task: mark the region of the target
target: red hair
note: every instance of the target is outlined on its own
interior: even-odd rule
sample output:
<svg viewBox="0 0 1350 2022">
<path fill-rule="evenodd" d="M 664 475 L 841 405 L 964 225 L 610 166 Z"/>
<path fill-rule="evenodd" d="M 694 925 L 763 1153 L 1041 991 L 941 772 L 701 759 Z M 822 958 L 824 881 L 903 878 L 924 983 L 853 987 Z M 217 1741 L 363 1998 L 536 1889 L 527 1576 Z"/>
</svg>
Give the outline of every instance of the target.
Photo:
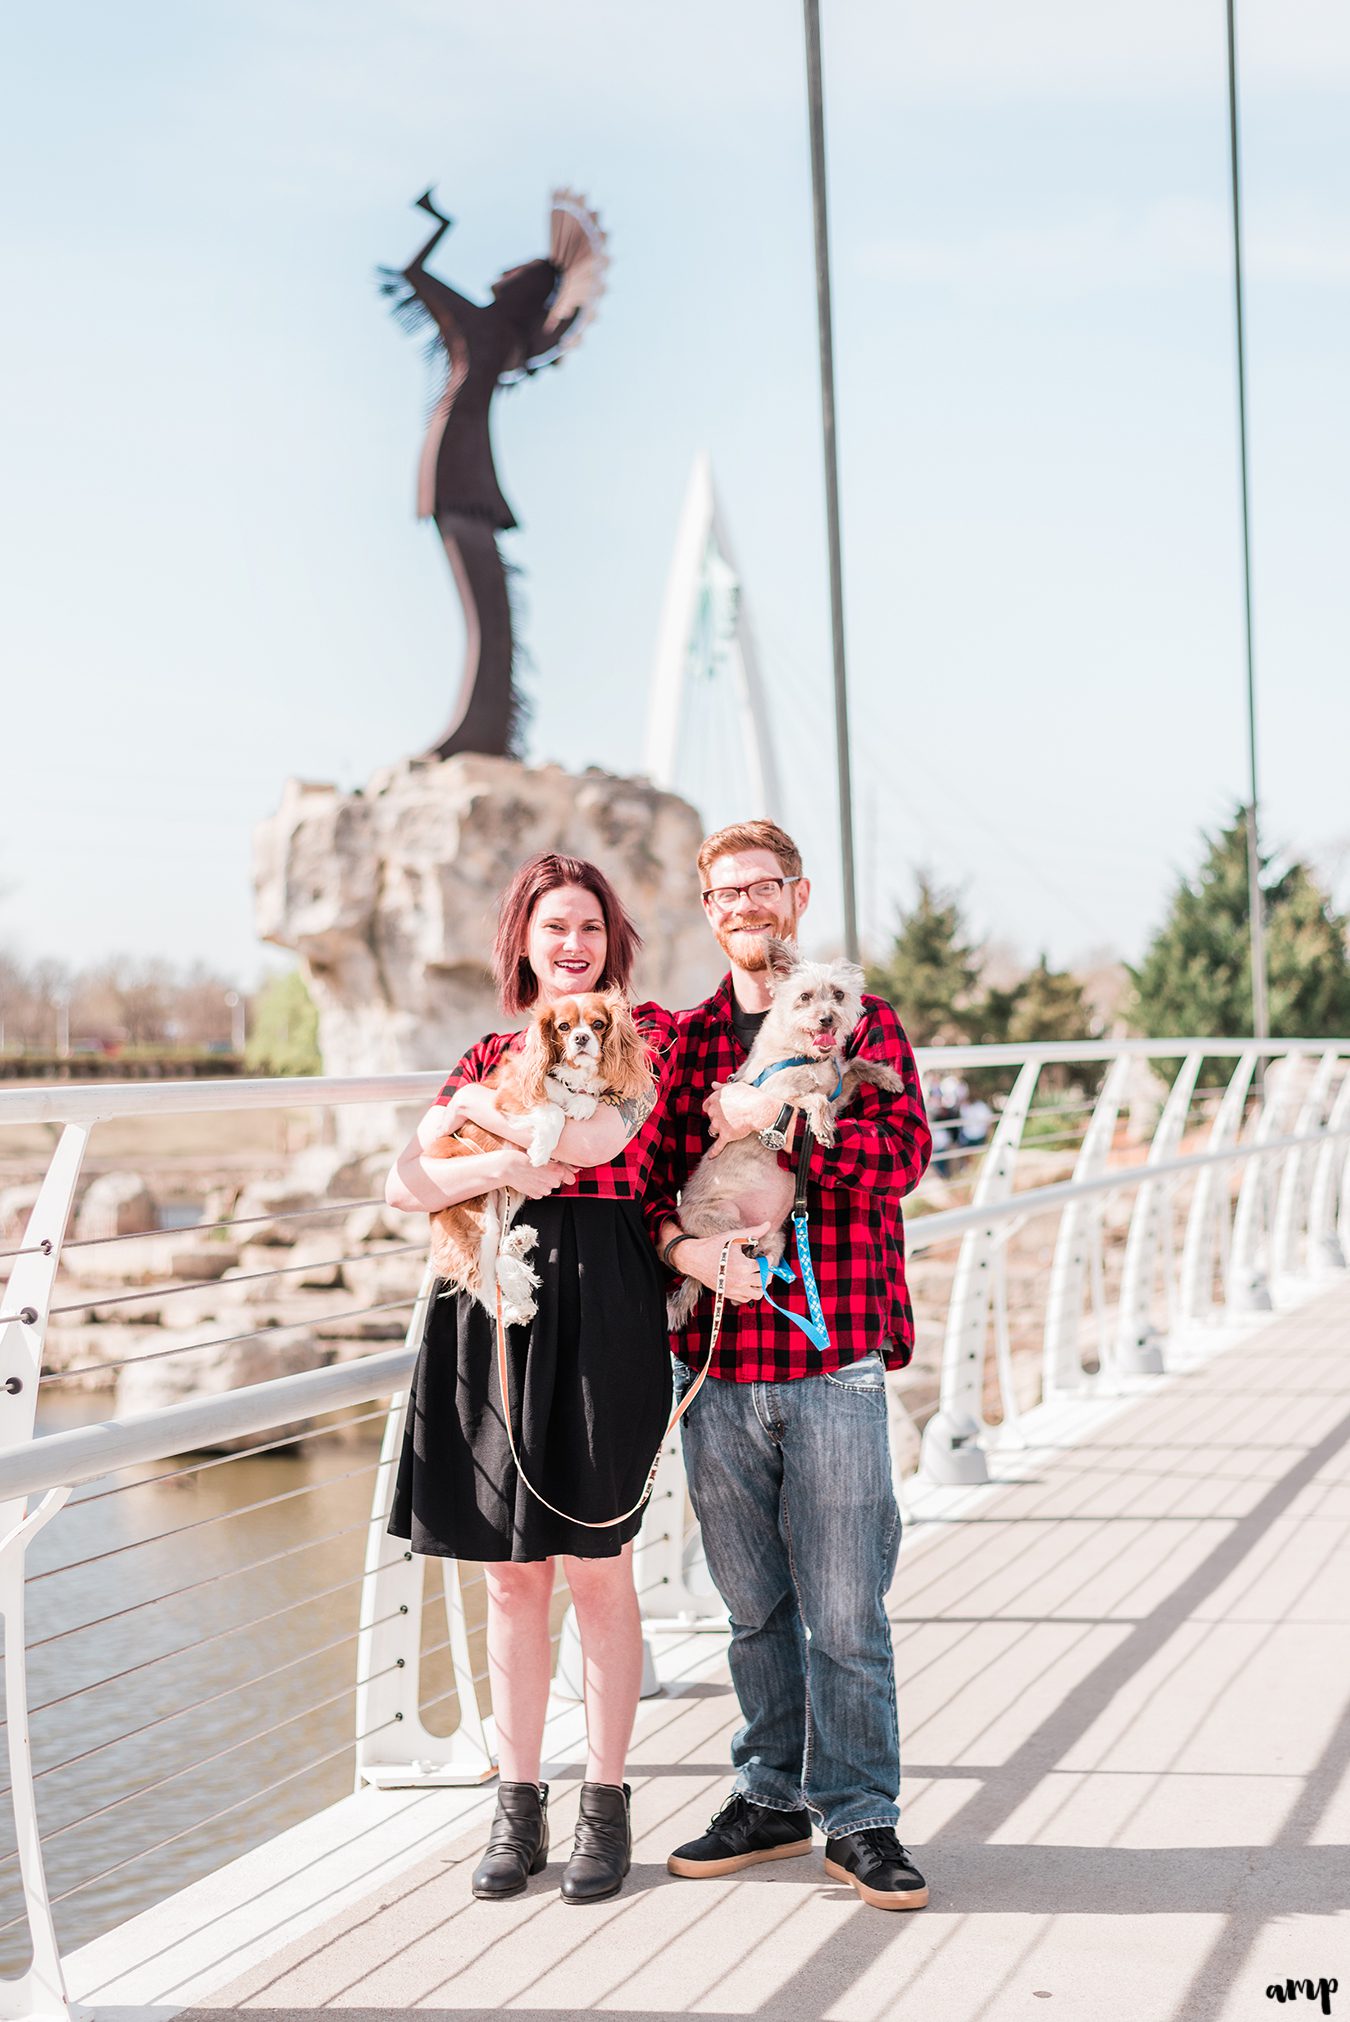
<svg viewBox="0 0 1350 2022">
<path fill-rule="evenodd" d="M 528 931 L 535 907 L 549 892 L 570 885 L 593 894 L 603 919 L 607 938 L 606 964 L 595 988 L 627 990 L 633 962 L 643 941 L 608 880 L 596 866 L 587 860 L 545 851 L 528 860 L 518 870 L 500 901 L 498 926 L 493 948 L 493 969 L 503 1010 L 514 1017 L 534 1006 L 540 986 L 528 959 Z"/>
</svg>

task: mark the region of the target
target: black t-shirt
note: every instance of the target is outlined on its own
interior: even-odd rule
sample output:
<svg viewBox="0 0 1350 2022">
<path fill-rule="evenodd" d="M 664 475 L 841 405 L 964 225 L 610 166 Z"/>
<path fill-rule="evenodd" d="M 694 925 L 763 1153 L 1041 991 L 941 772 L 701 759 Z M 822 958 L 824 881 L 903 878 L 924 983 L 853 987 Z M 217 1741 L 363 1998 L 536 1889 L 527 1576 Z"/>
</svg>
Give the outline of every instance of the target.
<svg viewBox="0 0 1350 2022">
<path fill-rule="evenodd" d="M 738 1003 L 733 991 L 731 1009 L 733 1027 L 739 1042 L 748 1055 L 768 1014 L 767 1007 L 760 1011 L 747 1011 Z"/>
</svg>

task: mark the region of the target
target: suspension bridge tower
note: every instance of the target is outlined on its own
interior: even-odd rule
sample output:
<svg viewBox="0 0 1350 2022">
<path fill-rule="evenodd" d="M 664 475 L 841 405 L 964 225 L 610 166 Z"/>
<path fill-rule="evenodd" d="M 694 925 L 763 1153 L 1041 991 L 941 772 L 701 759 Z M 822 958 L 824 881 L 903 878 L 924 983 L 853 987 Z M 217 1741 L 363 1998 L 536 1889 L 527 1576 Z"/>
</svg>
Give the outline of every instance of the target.
<svg viewBox="0 0 1350 2022">
<path fill-rule="evenodd" d="M 741 577 L 733 556 L 706 451 L 698 453 L 691 473 L 665 593 L 651 685 L 644 769 L 656 784 L 681 794 L 696 806 L 710 829 L 737 818 L 785 817 L 768 707 Z"/>
</svg>

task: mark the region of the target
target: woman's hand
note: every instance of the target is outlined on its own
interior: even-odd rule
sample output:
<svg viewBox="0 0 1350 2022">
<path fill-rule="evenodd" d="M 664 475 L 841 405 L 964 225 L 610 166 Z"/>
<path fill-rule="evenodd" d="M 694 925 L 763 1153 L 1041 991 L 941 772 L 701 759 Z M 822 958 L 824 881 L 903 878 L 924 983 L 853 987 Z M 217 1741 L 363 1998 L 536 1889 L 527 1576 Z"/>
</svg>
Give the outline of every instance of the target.
<svg viewBox="0 0 1350 2022">
<path fill-rule="evenodd" d="M 555 1160 L 541 1166 L 534 1166 L 524 1150 L 507 1145 L 493 1155 L 496 1185 L 509 1188 L 531 1199 L 543 1198 L 576 1177 L 576 1169 L 564 1162 Z"/>
<path fill-rule="evenodd" d="M 443 1109 L 447 1132 L 454 1132 L 466 1121 L 482 1122 L 482 1117 L 478 1112 L 492 1105 L 492 1092 L 482 1084 L 470 1081 L 464 1083 L 456 1089 Z"/>
</svg>

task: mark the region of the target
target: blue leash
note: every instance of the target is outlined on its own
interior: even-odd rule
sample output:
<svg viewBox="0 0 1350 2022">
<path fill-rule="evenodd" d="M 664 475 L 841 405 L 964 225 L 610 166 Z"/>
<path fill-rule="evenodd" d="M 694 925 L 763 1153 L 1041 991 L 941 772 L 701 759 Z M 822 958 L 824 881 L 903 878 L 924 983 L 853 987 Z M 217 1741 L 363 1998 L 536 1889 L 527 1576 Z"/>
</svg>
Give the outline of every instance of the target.
<svg viewBox="0 0 1350 2022">
<path fill-rule="evenodd" d="M 771 1306 L 807 1336 L 818 1351 L 830 1348 L 830 1337 L 823 1313 L 811 1257 L 806 1206 L 807 1169 L 814 1140 L 809 1125 L 804 1124 L 802 1145 L 798 1163 L 792 1221 L 797 1258 L 810 1317 L 805 1319 L 773 1299 L 768 1289 L 771 1279 L 794 1283 L 794 1272 L 784 1257 L 773 1267 L 764 1256 L 757 1257 L 763 1295 Z"/>
</svg>

